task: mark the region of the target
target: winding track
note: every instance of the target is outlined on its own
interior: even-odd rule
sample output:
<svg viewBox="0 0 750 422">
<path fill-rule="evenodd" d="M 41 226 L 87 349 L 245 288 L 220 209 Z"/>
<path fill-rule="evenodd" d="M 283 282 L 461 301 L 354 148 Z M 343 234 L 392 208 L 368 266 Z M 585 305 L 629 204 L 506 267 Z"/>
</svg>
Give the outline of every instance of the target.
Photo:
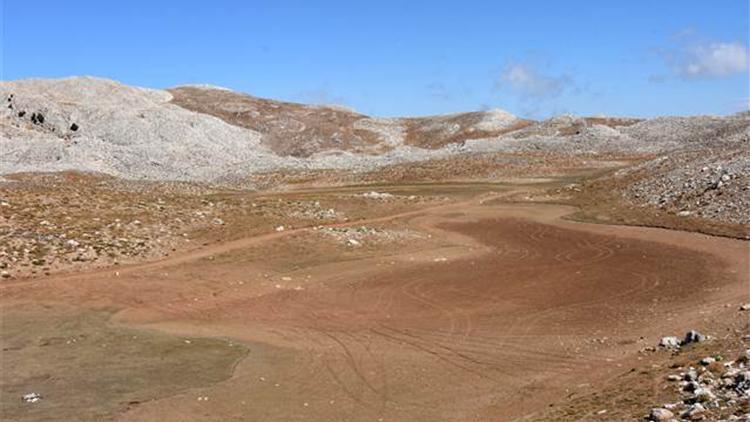
<svg viewBox="0 0 750 422">
<path fill-rule="evenodd" d="M 400 420 L 473 419 L 475 414 L 508 417 L 513 402 L 533 407 L 541 402 L 521 400 L 514 395 L 519 386 L 543 384 L 552 394 L 567 386 L 568 379 L 602 371 L 617 352 L 634 352 L 640 344 L 614 350 L 611 346 L 594 347 L 586 340 L 604 333 L 623 340 L 654 335 L 666 324 L 658 318 L 688 310 L 706 286 L 735 286 L 739 276 L 727 275 L 725 263 L 715 257 L 673 245 L 692 235 L 679 234 L 676 241 L 633 240 L 646 229 L 619 228 L 614 235 L 603 228 L 559 222 L 560 208 L 542 206 L 483 206 L 499 194 L 361 221 L 330 225 L 334 227 L 402 221 L 460 248 L 447 262 L 433 263 L 429 258 L 442 250 L 428 250 L 414 254 L 424 259 L 383 270 L 368 265 L 383 256 L 310 270 L 317 279 L 325 280 L 325 288 L 252 294 L 226 288 L 213 298 L 197 300 L 226 282 L 213 274 L 239 274 L 250 270 L 227 264 L 197 264 L 204 257 L 222 255 L 304 234 L 305 228 L 272 233 L 206 247 L 159 261 L 117 268 L 121 277 L 114 282 L 111 269 L 3 284 L 0 293 L 3 300 L 31 300 L 51 294 L 58 301 L 105 304 L 128 309 L 122 322 L 142 310 L 157 313 L 147 327 L 194 334 L 225 336 L 248 342 L 267 342 L 294 351 L 295 361 L 267 368 L 273 374 L 285 374 L 276 395 L 267 398 L 262 414 L 266 420 L 295 420 L 298 413 L 277 405 L 302 398 L 315 403 L 305 416 L 319 420 Z M 211 402 L 218 414 L 234 409 L 231 399 L 246 390 L 258 369 L 248 357 L 229 381 L 213 387 L 213 392 L 228 399 Z M 178 396 L 136 409 L 123 417 L 143 421 L 160 414 L 170 420 L 191 419 L 182 409 L 192 396 Z M 169 276 L 144 284 L 155 273 L 168 270 Z M 672 301 L 663 309 L 653 308 L 653 299 Z M 741 252 L 743 247 L 724 239 L 723 243 Z M 338 405 L 324 409 L 316 403 L 330 401 Z"/>
</svg>

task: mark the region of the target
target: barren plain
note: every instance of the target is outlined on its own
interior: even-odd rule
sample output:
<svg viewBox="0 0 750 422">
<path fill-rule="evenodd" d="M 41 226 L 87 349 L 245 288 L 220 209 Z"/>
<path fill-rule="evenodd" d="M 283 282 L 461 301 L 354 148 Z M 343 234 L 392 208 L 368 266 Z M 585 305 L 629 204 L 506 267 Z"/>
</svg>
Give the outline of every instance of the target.
<svg viewBox="0 0 750 422">
<path fill-rule="evenodd" d="M 0 420 L 47 420 L 200 421 L 265 420 L 361 421 L 642 420 L 657 409 L 685 419 L 732 420 L 750 413 L 750 285 L 748 115 L 664 119 L 557 118 L 537 123 L 498 112 L 384 121 L 342 110 L 275 103 L 235 93 L 188 86 L 158 93 L 87 80 L 3 83 L 9 110 L 3 118 L 0 199 L 0 313 Z M 90 108 L 60 99 L 70 86 L 83 84 L 99 106 Z M 181 136 L 207 131 L 184 144 L 151 129 L 157 116 Z M 113 89 L 129 101 L 132 109 L 104 112 Z M 136 119 L 131 132 L 105 124 L 109 118 Z M 49 116 L 41 124 L 25 120 L 31 111 Z M 226 142 L 208 146 L 219 132 Z M 226 148 L 247 148 L 234 154 Z"/>
</svg>

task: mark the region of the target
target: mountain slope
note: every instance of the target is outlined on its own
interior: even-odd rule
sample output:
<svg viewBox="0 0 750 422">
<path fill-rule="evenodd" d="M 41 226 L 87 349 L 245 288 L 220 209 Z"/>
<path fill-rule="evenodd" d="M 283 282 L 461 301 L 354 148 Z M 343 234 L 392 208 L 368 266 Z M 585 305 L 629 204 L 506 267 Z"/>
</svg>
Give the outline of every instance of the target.
<svg viewBox="0 0 750 422">
<path fill-rule="evenodd" d="M 460 143 L 470 139 L 479 139 L 495 137 L 528 125 L 532 122 L 523 120 L 501 110 L 494 110 L 487 112 L 474 112 L 418 118 L 400 118 L 388 119 L 374 118 L 346 109 L 328 106 L 315 106 L 264 99 L 226 90 L 190 86 L 173 88 L 168 90 L 173 96 L 171 102 L 189 110 L 218 117 L 228 123 L 253 130 L 262 134 L 262 143 L 277 154 L 286 156 L 307 157 L 319 152 L 337 150 L 363 154 L 380 154 L 401 145 L 407 145 L 429 149 L 437 149 L 453 143 Z"/>
<path fill-rule="evenodd" d="M 191 112 L 169 103 L 171 95 L 164 91 L 134 88 L 110 81 L 92 78 L 73 78 L 54 81 L 29 80 L 14 82 L 3 82 L 0 86 L 0 97 L 4 102 L 1 118 L 3 130 L 0 139 L 1 160 L 0 167 L 3 173 L 23 171 L 52 171 L 72 169 L 95 171 L 131 178 L 211 180 L 235 163 L 257 163 L 256 168 L 272 167 L 280 164 L 279 158 L 261 147 L 259 133 L 224 123 L 219 119 Z"/>
<path fill-rule="evenodd" d="M 621 118 L 561 116 L 541 121 L 524 120 L 501 110 L 408 118 L 374 118 L 341 107 L 315 106 L 264 99 L 223 89 L 193 86 L 160 90 L 131 87 L 106 79 L 83 77 L 53 80 L 34 79 L 0 82 L 0 128 L 0 173 L 76 170 L 101 172 L 130 179 L 207 181 L 212 182 L 240 179 L 254 173 L 288 169 L 341 169 L 364 171 L 383 166 L 487 152 L 576 154 L 623 153 L 662 153 L 679 149 L 733 148 L 745 141 L 750 125 L 750 114 L 721 117 L 665 117 L 647 120 Z"/>
</svg>

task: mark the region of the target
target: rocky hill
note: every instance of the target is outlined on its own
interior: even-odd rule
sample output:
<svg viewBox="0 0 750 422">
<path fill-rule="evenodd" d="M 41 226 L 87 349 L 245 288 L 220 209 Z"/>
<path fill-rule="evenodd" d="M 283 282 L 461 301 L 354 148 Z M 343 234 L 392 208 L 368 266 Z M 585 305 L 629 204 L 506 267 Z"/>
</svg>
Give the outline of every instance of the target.
<svg viewBox="0 0 750 422">
<path fill-rule="evenodd" d="M 217 117 L 230 124 L 252 130 L 261 134 L 261 143 L 275 153 L 284 156 L 309 157 L 317 153 L 338 150 L 360 154 L 377 155 L 405 145 L 428 149 L 436 149 L 468 140 L 495 137 L 525 126 L 530 123 L 502 110 L 493 110 L 486 112 L 473 112 L 421 118 L 389 119 L 369 117 L 347 109 L 331 106 L 315 106 L 264 99 L 226 90 L 195 87 L 179 87 L 168 90 L 173 96 L 170 102 L 189 110 Z"/>
<path fill-rule="evenodd" d="M 732 149 L 747 145 L 750 117 L 747 113 L 724 117 L 668 117 L 646 120 L 624 118 L 561 116 L 541 121 L 522 119 L 500 110 L 411 118 L 375 118 L 336 106 L 315 106 L 264 99 L 223 89 L 204 86 L 188 86 L 159 90 L 131 87 L 110 80 L 86 77 L 52 80 L 35 79 L 0 82 L 0 100 L 4 105 L 0 110 L 0 173 L 75 170 L 100 172 L 129 179 L 198 181 L 217 182 L 243 178 L 250 174 L 288 169 L 349 169 L 362 172 L 390 165 L 490 152 L 547 152 L 559 154 L 638 153 L 664 153 L 669 151 L 721 148 Z"/>
</svg>

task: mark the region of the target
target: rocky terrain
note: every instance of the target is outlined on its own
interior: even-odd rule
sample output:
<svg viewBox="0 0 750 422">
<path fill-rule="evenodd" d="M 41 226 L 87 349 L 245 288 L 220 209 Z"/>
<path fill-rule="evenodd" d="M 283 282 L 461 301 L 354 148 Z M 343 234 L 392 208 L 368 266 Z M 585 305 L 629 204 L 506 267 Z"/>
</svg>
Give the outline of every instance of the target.
<svg viewBox="0 0 750 422">
<path fill-rule="evenodd" d="M 441 182 L 447 180 L 476 180 L 494 182 L 531 177 L 605 173 L 566 190 L 565 195 L 579 198 L 573 203 L 591 211 L 591 219 L 610 212 L 601 207 L 635 210 L 633 222 L 749 237 L 750 179 L 750 112 L 724 117 L 663 117 L 652 119 L 560 116 L 541 121 L 521 119 L 501 110 L 415 118 L 374 118 L 336 106 L 314 106 L 270 100 L 209 86 L 188 86 L 162 90 L 135 88 L 104 79 L 86 78 L 0 82 L 0 98 L 4 105 L 0 114 L 0 174 L 67 171 L 90 172 L 118 178 L 98 181 L 86 176 L 23 177 L 1 183 L 3 264 L 6 277 L 10 266 L 27 268 L 30 273 L 42 273 L 83 262 L 117 263 L 162 255 L 186 242 L 187 231 L 224 224 L 218 207 L 209 209 L 189 195 L 176 199 L 171 193 L 174 186 L 208 193 L 208 185 L 256 189 L 367 183 Z M 274 218 L 280 221 L 288 217 L 296 221 L 335 221 L 348 218 L 340 210 L 326 209 L 315 201 L 305 204 L 286 204 Z M 136 180 L 142 180 L 131 204 L 115 204 L 111 197 L 122 187 L 130 194 Z M 84 223 L 65 213 L 91 213 Z M 99 198 L 101 206 L 85 207 L 88 198 Z M 622 168 L 614 174 L 605 170 L 614 167 Z M 167 210 L 172 199 L 174 215 Z M 73 177 L 77 183 L 65 185 Z"/>
<path fill-rule="evenodd" d="M 252 192 L 222 189 L 201 184 L 185 182 L 155 182 L 124 180 L 101 174 L 72 172 L 53 173 L 22 173 L 9 176 L 0 181 L 0 278 L 4 280 L 27 277 L 48 276 L 55 273 L 126 264 L 163 258 L 175 253 L 191 250 L 218 239 L 229 240 L 244 236 L 273 231 L 281 226 L 287 229 L 345 222 L 377 214 L 386 210 L 413 209 L 446 202 L 449 198 L 418 195 L 399 195 L 384 192 L 307 197 L 266 196 Z M 390 236 L 389 231 L 354 231 L 354 240 L 364 236 L 380 242 L 396 240 L 399 236 Z M 337 229 L 331 232 L 347 243 L 347 229 Z"/>
<path fill-rule="evenodd" d="M 726 357 L 720 354 L 704 357 L 698 361 L 690 362 L 690 366 L 686 367 L 677 366 L 665 379 L 672 384 L 678 400 L 652 409 L 646 419 L 654 421 L 668 421 L 678 418 L 690 420 L 697 420 L 720 419 L 730 421 L 739 421 L 750 412 L 750 366 L 750 349 L 746 349 L 734 357 Z"/>
<path fill-rule="evenodd" d="M 542 121 L 521 119 L 501 110 L 415 118 L 375 118 L 334 106 L 314 106 L 263 99 L 223 89 L 193 86 L 159 90 L 130 87 L 108 80 L 86 77 L 54 80 L 25 80 L 0 83 L 0 99 L 5 105 L 0 113 L 1 137 L 0 173 L 71 170 L 95 171 L 130 179 L 230 182 L 261 172 L 284 170 L 344 169 L 362 171 L 403 163 L 450 158 L 467 154 L 543 152 L 561 154 L 593 154 L 612 153 L 629 154 L 662 153 L 673 150 L 738 147 L 746 145 L 750 116 L 743 114 L 725 117 L 666 117 L 647 120 L 624 118 L 561 116 Z"/>
<path fill-rule="evenodd" d="M 345 227 L 341 228 L 321 227 L 316 228 L 324 237 L 333 239 L 337 242 L 345 246 L 354 248 L 365 247 L 375 244 L 394 244 L 392 243 L 422 238 L 425 236 L 417 232 L 407 230 L 387 229 L 381 229 L 373 227 L 363 226 L 358 227 Z"/>
<path fill-rule="evenodd" d="M 0 377 L 0 418 L 11 420 L 85 419 L 190 420 L 245 418 L 264 420 L 747 420 L 750 409 L 748 255 L 750 192 L 750 115 L 641 118 L 560 116 L 534 122 L 497 109 L 440 116 L 377 118 L 336 106 L 314 106 L 265 99 L 210 86 L 185 86 L 162 90 L 129 87 L 106 79 L 86 78 L 0 82 L 0 313 L 0 360 L 12 377 Z M 90 366 L 102 368 L 101 380 L 91 381 Z"/>
<path fill-rule="evenodd" d="M 556 190 L 564 198 L 572 199 L 571 203 L 580 207 L 585 218 L 610 222 L 666 227 L 750 239 L 750 220 L 746 211 L 750 205 L 750 149 L 745 141 L 724 148 L 680 150 L 634 160 L 635 164 L 624 167 L 616 171 Z"/>
<path fill-rule="evenodd" d="M 623 171 L 614 177 L 634 177 L 638 179 L 625 193 L 627 199 L 633 203 L 644 203 L 648 206 L 661 208 L 685 218 L 696 217 L 743 225 L 750 225 L 750 216 L 747 212 L 750 207 L 750 148 L 737 148 L 720 151 L 693 151 L 662 156 L 628 171 Z"/>
<path fill-rule="evenodd" d="M 182 183 L 152 184 L 123 181 L 108 177 L 69 173 L 15 175 L 1 183 L 0 204 L 2 211 L 0 222 L 0 265 L 2 278 L 8 278 L 29 275 L 41 275 L 59 271 L 127 263 L 157 258 L 190 245 L 190 235 L 197 229 L 223 223 L 218 217 L 216 208 L 202 198 L 214 191 L 210 188 Z"/>
</svg>

